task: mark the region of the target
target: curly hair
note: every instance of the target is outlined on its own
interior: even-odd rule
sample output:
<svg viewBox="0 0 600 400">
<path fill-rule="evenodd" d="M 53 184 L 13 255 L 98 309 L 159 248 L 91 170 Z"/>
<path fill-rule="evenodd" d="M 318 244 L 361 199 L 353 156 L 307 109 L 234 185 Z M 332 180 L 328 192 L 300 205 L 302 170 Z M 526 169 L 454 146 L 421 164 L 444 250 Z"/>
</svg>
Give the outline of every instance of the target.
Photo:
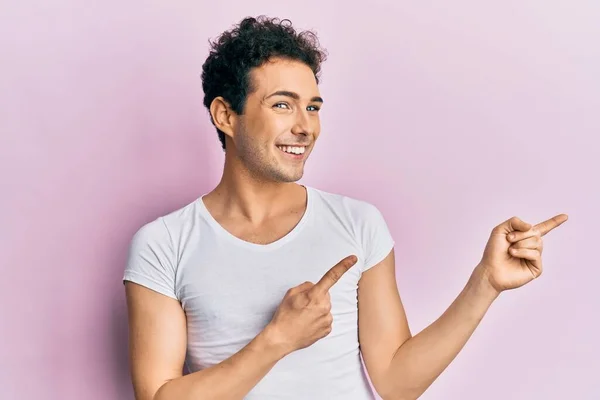
<svg viewBox="0 0 600 400">
<path fill-rule="evenodd" d="M 225 32 L 214 41 L 209 41 L 210 47 L 210 52 L 202 68 L 202 85 L 204 93 L 204 106 L 210 111 L 210 105 L 216 97 L 221 96 L 227 101 L 236 114 L 242 115 L 247 97 L 253 90 L 249 77 L 250 70 L 261 65 L 273 57 L 279 57 L 302 62 L 311 68 L 318 84 L 322 64 L 327 56 L 326 50 L 320 47 L 316 34 L 311 31 L 296 32 L 288 19 L 269 18 L 264 16 L 246 18 L 230 30 Z M 225 152 L 225 134 L 217 128 L 218 137 Z M 211 115 L 211 121 L 214 126 L 214 121 Z"/>
</svg>

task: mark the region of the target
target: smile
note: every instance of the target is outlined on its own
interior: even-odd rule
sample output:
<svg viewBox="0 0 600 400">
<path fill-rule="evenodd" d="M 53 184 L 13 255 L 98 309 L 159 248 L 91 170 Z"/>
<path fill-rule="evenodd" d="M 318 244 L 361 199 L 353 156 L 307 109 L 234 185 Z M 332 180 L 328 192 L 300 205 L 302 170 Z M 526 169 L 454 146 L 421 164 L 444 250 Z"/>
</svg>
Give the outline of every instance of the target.
<svg viewBox="0 0 600 400">
<path fill-rule="evenodd" d="M 280 145 L 276 146 L 278 148 L 283 152 L 294 155 L 302 155 L 305 153 L 306 147 L 304 146 L 283 146 Z"/>
<path fill-rule="evenodd" d="M 307 146 L 295 146 L 275 145 L 287 159 L 295 161 L 300 161 L 304 160 L 304 155 L 306 151 Z"/>
</svg>

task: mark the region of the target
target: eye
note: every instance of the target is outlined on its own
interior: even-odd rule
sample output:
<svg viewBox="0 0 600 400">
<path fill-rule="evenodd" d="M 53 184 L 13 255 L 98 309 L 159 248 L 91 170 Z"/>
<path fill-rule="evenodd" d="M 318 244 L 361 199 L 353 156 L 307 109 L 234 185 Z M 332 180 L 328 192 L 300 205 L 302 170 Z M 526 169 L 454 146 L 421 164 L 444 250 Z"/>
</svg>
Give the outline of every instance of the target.
<svg viewBox="0 0 600 400">
<path fill-rule="evenodd" d="M 319 111 L 320 109 L 320 107 L 318 106 L 308 106 L 308 111 Z"/>
<path fill-rule="evenodd" d="M 273 107 L 276 108 L 289 109 L 289 105 L 287 103 L 283 102 L 281 102 L 274 104 Z"/>
</svg>

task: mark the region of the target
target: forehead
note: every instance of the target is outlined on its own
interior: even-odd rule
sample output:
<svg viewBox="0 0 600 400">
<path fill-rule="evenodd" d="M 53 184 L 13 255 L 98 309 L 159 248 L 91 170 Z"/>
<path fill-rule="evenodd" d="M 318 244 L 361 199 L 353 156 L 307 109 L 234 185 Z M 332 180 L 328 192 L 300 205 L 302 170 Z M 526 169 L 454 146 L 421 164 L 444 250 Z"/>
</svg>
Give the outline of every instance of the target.
<svg viewBox="0 0 600 400">
<path fill-rule="evenodd" d="M 298 93 L 302 97 L 309 98 L 319 95 L 318 86 L 313 72 L 310 67 L 302 62 L 282 59 L 273 59 L 252 70 L 250 74 L 251 83 L 255 93 L 260 96 L 269 94 L 278 90 L 286 90 Z"/>
</svg>

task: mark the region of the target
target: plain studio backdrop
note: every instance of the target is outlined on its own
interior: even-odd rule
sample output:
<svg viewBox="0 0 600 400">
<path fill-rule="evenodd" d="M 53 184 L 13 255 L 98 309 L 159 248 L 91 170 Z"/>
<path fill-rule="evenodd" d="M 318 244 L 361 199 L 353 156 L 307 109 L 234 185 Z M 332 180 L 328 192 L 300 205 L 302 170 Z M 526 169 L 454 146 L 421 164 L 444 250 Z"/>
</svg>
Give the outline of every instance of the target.
<svg viewBox="0 0 600 400">
<path fill-rule="evenodd" d="M 202 103 L 201 66 L 208 53 L 208 41 L 246 16 L 268 15 L 291 19 L 299 29 L 314 29 L 330 54 L 322 74 L 322 133 L 302 183 L 370 201 L 381 209 L 396 240 L 398 283 L 414 334 L 436 319 L 459 293 L 479 259 L 492 228 L 514 215 L 534 224 L 560 213 L 569 213 L 569 221 L 545 237 L 544 275 L 526 287 L 502 294 L 462 352 L 421 398 L 427 400 L 466 399 L 506 400 L 600 399 L 599 263 L 597 258 L 600 196 L 600 4 L 596 1 L 393 1 L 344 2 L 200 1 L 2 1 L 0 15 L 0 313 L 0 399 L 133 399 L 127 356 L 127 321 L 122 274 L 130 237 L 142 224 L 194 200 L 218 183 L 224 156 Z"/>
</svg>

